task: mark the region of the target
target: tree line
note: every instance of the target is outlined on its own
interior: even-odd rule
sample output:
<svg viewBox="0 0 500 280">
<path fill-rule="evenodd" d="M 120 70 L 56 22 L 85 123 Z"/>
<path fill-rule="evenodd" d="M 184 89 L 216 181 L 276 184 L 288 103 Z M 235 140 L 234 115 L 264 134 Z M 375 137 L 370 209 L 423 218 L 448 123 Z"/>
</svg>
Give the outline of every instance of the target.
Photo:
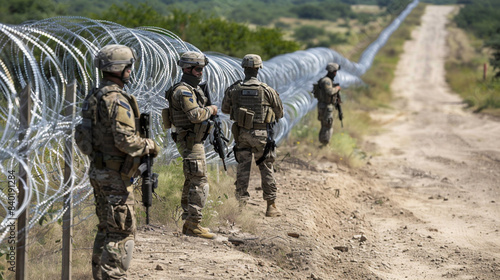
<svg viewBox="0 0 500 280">
<path fill-rule="evenodd" d="M 0 6 L 0 18 L 3 23 L 17 24 L 28 21 L 68 15 L 89 17 L 95 19 L 103 19 L 121 24 L 127 27 L 156 26 L 170 30 L 184 40 L 198 47 L 203 51 L 214 51 L 241 58 L 245 53 L 259 53 L 264 60 L 280 54 L 296 51 L 302 47 L 329 46 L 346 42 L 346 35 L 338 33 L 328 33 L 307 26 L 294 31 L 294 39 L 285 39 L 283 30 L 289 28 L 276 20 L 281 17 L 288 17 L 335 21 L 340 18 L 349 19 L 356 19 L 363 24 L 367 23 L 386 13 L 397 15 L 412 0 L 333 0 L 329 1 L 319 0 L 242 0 L 229 2 L 225 0 L 202 0 L 190 1 L 188 5 L 182 0 L 109 0 L 105 1 L 95 0 L 11 0 Z M 377 5 L 383 8 L 381 14 L 355 13 L 350 6 L 355 4 Z M 323 40 L 312 41 L 309 36 L 322 36 Z M 275 28 L 264 26 L 274 22 Z M 256 28 L 250 28 L 250 24 L 256 24 Z"/>
</svg>

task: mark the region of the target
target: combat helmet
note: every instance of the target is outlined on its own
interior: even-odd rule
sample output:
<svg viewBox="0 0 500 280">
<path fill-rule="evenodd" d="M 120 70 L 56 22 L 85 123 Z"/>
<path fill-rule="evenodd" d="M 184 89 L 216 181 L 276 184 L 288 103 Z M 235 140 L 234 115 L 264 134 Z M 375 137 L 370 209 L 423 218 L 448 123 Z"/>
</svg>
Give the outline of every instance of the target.
<svg viewBox="0 0 500 280">
<path fill-rule="evenodd" d="M 187 68 L 197 66 L 204 66 L 208 65 L 209 62 L 207 57 L 202 53 L 194 51 L 189 51 L 182 54 L 178 62 L 178 65 L 182 68 Z"/>
<path fill-rule="evenodd" d="M 134 64 L 137 59 L 135 52 L 132 48 L 122 45 L 112 44 L 104 47 L 98 52 L 94 59 L 94 65 L 102 71 L 109 72 L 122 72 L 126 67 Z"/>
<path fill-rule="evenodd" d="M 241 66 L 244 68 L 262 68 L 262 60 L 260 56 L 255 54 L 248 54 L 243 57 Z"/>
<path fill-rule="evenodd" d="M 340 68 L 341 68 L 339 64 L 335 63 L 328 63 L 326 67 L 326 69 L 328 72 L 332 72 L 340 70 Z"/>
</svg>

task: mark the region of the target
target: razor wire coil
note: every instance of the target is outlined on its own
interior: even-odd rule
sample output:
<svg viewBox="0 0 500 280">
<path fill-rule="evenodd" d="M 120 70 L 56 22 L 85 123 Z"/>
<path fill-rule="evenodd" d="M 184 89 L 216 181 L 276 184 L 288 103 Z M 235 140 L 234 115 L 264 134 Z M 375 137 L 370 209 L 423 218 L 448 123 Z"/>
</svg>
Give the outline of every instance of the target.
<svg viewBox="0 0 500 280">
<path fill-rule="evenodd" d="M 65 142 L 72 139 L 71 132 L 80 121 L 81 104 L 87 92 L 98 85 L 99 73 L 93 64 L 93 58 L 99 49 L 108 44 L 123 44 L 135 49 L 139 59 L 126 91 L 136 96 L 141 112 L 149 112 L 153 121 L 152 136 L 163 149 L 159 158 L 165 163 L 180 156 L 167 131 L 162 128 L 161 111 L 169 105 L 164 97 L 165 91 L 181 79 L 182 71 L 175 65 L 182 53 L 189 50 L 200 51 L 168 30 L 152 26 L 136 28 L 127 28 L 112 22 L 78 17 L 57 17 L 18 25 L 0 24 L 0 132 L 0 181 L 5 187 L 10 173 L 21 166 L 27 171 L 27 181 L 19 185 L 25 189 L 24 204 L 16 204 L 16 211 L 11 211 L 9 198 L 11 194 L 4 190 L 0 192 L 0 244 L 9 232 L 8 222 L 16 217 L 29 206 L 29 229 L 48 213 L 52 215 L 51 222 L 60 219 L 66 210 L 62 205 L 65 195 L 72 194 L 74 205 L 79 205 L 92 194 L 88 176 L 89 158 L 74 148 L 74 159 L 72 164 L 70 185 L 64 184 L 64 152 Z M 313 48 L 277 56 L 263 63 L 263 68 L 259 72 L 259 79 L 277 90 L 283 102 L 285 114 L 275 128 L 275 138 L 278 144 L 284 139 L 299 120 L 317 105 L 317 101 L 311 96 L 312 84 L 326 74 L 325 66 L 330 62 L 336 62 L 342 66 L 335 79 L 343 88 L 362 83 L 361 77 L 370 67 L 376 54 L 419 1 L 415 0 L 397 17 L 363 53 L 358 63 L 352 62 L 335 51 L 327 48 Z M 220 108 L 225 89 L 235 82 L 244 78 L 241 59 L 218 53 L 206 52 L 210 62 L 205 69 L 204 77 L 212 95 L 212 102 Z M 22 103 L 19 93 L 30 84 L 31 88 L 29 94 L 33 104 L 28 128 L 22 130 L 20 118 Z M 227 115 L 220 114 L 224 133 L 230 140 L 229 147 L 235 144 L 230 129 L 232 123 Z M 77 83 L 76 101 L 70 104 L 66 101 L 69 84 Z M 206 141 L 208 163 L 219 161 L 218 156 Z M 77 106 L 75 117 L 66 117 L 63 113 L 68 106 Z M 228 158 L 228 164 L 235 163 L 234 158 Z M 14 188 L 15 194 L 19 194 L 19 186 Z"/>
</svg>

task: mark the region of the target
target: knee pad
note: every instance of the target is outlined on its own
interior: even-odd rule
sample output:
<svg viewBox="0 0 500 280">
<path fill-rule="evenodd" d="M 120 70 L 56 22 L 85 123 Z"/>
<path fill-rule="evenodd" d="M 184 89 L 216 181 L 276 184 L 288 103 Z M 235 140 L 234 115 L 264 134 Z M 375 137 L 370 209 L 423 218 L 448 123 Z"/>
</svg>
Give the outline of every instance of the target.
<svg viewBox="0 0 500 280">
<path fill-rule="evenodd" d="M 202 208 L 204 208 L 207 199 L 209 194 L 209 185 L 210 184 L 201 182 L 198 186 L 193 186 L 191 187 L 189 192 L 190 196 L 189 203 L 192 204 L 196 205 Z"/>
<path fill-rule="evenodd" d="M 130 239 L 132 240 L 127 240 L 124 244 L 124 252 L 121 257 L 122 259 L 121 261 L 124 269 L 127 270 L 128 270 L 129 267 L 132 259 L 133 251 L 135 243 L 134 240 Z"/>
</svg>

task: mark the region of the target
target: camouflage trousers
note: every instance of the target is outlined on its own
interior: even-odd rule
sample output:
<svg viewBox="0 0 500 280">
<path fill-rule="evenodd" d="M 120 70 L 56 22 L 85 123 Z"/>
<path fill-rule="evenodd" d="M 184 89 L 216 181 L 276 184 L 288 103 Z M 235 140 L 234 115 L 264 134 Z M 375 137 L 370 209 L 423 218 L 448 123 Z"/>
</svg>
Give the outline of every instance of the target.
<svg viewBox="0 0 500 280">
<path fill-rule="evenodd" d="M 90 167 L 90 181 L 94 191 L 95 202 L 96 206 L 96 212 L 99 222 L 97 226 L 97 232 L 93 247 L 92 260 L 92 271 L 94 279 L 126 279 L 127 274 L 126 272 L 131 262 L 134 245 L 135 234 L 136 230 L 136 220 L 134 210 L 134 203 L 133 192 L 130 180 L 123 179 L 119 172 L 107 168 L 101 169 L 97 169 L 93 166 Z"/>
<path fill-rule="evenodd" d="M 240 127 L 236 143 L 235 156 L 238 163 L 237 170 L 236 191 L 235 195 L 238 200 L 249 198 L 248 188 L 249 184 L 252 159 L 254 156 L 256 161 L 262 157 L 266 143 L 267 134 L 267 130 L 248 130 Z M 276 156 L 276 150 L 269 152 L 269 153 L 264 161 L 258 166 L 261 174 L 261 184 L 263 191 L 263 199 L 267 201 L 272 201 L 276 199 L 276 194 L 277 190 L 276 183 L 274 176 L 273 166 Z"/>
<path fill-rule="evenodd" d="M 195 223 L 200 223 L 202 218 L 202 209 L 204 208 L 209 192 L 209 186 L 207 176 L 207 170 L 204 145 L 201 143 L 195 143 L 190 150 L 186 141 L 177 141 L 177 148 L 183 159 L 183 171 L 185 179 L 181 200 L 181 206 L 184 212 L 183 217 L 187 221 Z"/>
<path fill-rule="evenodd" d="M 318 106 L 318 119 L 321 123 L 321 129 L 319 135 L 319 142 L 325 145 L 329 143 L 331 137 L 333 132 L 334 110 L 334 106 L 331 104 L 325 105 L 327 104 L 319 103 Z"/>
</svg>

